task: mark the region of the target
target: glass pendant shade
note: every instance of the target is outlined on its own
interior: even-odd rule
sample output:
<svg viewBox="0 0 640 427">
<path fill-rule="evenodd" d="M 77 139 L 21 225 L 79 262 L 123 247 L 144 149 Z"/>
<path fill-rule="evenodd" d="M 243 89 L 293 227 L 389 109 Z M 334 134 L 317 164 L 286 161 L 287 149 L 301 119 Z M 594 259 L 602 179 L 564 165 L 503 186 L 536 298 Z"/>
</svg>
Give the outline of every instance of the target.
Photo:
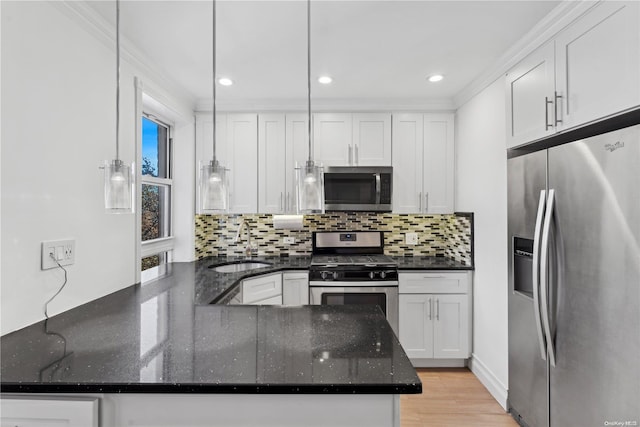
<svg viewBox="0 0 640 427">
<path fill-rule="evenodd" d="M 324 213 L 324 179 L 323 168 L 321 164 L 317 164 L 310 160 L 303 165 L 296 167 L 296 192 L 298 213 Z"/>
<path fill-rule="evenodd" d="M 227 211 L 229 203 L 229 199 L 227 170 L 216 161 L 212 161 L 207 164 L 202 166 L 200 172 L 200 195 L 201 213 L 217 213 Z"/>
<path fill-rule="evenodd" d="M 104 194 L 105 208 L 108 213 L 133 213 L 133 177 L 132 173 L 133 167 L 129 165 L 125 165 L 121 160 L 114 160 L 111 162 L 105 162 L 104 169 Z"/>
</svg>

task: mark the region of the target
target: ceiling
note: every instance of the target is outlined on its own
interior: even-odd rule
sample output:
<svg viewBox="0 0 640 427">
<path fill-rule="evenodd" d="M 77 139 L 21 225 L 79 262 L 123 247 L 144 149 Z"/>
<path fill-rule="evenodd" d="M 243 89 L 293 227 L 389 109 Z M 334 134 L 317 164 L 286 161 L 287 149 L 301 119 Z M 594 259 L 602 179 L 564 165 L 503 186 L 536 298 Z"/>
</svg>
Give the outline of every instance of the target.
<svg viewBox="0 0 640 427">
<path fill-rule="evenodd" d="M 405 101 L 451 99 L 496 61 L 557 5 L 560 1 L 404 1 L 390 0 L 328 1 L 314 0 L 311 4 L 311 56 L 312 100 L 365 102 L 375 100 Z M 218 0 L 217 5 L 217 77 L 230 77 L 235 85 L 228 87 L 218 85 L 217 100 L 222 104 L 263 103 L 303 103 L 307 96 L 307 75 L 306 2 L 301 0 L 269 1 Z M 212 1 L 122 0 L 121 5 L 121 33 L 124 39 L 143 52 L 154 68 L 184 89 L 186 95 L 201 105 L 212 100 Z M 110 24 L 115 23 L 115 1 L 89 1 L 88 5 Z M 323 74 L 331 75 L 335 81 L 329 85 L 320 85 L 316 79 Z M 425 78 L 434 73 L 444 74 L 445 80 L 430 84 Z"/>
</svg>

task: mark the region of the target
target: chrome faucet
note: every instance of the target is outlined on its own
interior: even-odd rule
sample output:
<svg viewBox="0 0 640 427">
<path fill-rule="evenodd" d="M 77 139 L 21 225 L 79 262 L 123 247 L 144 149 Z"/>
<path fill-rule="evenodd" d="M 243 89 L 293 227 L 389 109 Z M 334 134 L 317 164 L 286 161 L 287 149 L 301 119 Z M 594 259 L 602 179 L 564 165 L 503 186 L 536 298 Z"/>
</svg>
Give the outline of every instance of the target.
<svg viewBox="0 0 640 427">
<path fill-rule="evenodd" d="M 253 249 L 255 249 L 251 242 L 251 238 L 250 227 L 249 223 L 245 220 L 242 220 L 237 230 L 236 235 L 234 239 L 234 243 L 238 243 L 240 241 L 242 229 L 244 227 L 246 228 L 247 242 L 245 249 L 245 254 L 247 257 L 251 257 Z"/>
</svg>

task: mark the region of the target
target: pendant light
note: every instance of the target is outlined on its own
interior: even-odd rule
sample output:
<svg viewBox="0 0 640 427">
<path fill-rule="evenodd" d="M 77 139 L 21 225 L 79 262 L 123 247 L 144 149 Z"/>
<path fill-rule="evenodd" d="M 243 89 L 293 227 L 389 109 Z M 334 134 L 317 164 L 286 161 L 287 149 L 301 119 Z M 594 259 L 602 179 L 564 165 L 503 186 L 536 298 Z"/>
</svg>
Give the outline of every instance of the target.
<svg viewBox="0 0 640 427">
<path fill-rule="evenodd" d="M 213 47 L 213 59 L 212 63 L 213 67 L 213 87 L 212 96 L 213 104 L 212 108 L 213 116 L 213 129 L 212 133 L 213 151 L 213 157 L 211 161 L 201 167 L 200 174 L 200 207 L 201 213 L 214 213 L 227 211 L 229 203 L 228 182 L 227 177 L 228 169 L 224 168 L 219 162 L 216 157 L 216 1 L 213 0 L 213 13 L 212 17 L 213 27 L 212 35 Z"/>
<path fill-rule="evenodd" d="M 119 109 L 120 95 L 120 31 L 119 27 L 120 17 L 120 0 L 116 0 L 116 155 L 114 160 L 104 162 L 104 195 L 105 209 L 107 213 L 133 213 L 133 183 L 132 166 L 124 164 L 119 155 L 119 119 L 120 113 Z"/>
<path fill-rule="evenodd" d="M 311 146 L 312 134 L 311 99 L 311 58 L 310 27 L 311 23 L 310 14 L 310 0 L 307 0 L 307 67 L 308 89 L 308 142 L 309 156 L 304 166 L 300 166 L 296 167 L 296 189 L 297 209 L 298 213 L 324 213 L 324 182 L 323 169 L 322 165 L 314 162 L 312 156 L 312 144 Z"/>
</svg>

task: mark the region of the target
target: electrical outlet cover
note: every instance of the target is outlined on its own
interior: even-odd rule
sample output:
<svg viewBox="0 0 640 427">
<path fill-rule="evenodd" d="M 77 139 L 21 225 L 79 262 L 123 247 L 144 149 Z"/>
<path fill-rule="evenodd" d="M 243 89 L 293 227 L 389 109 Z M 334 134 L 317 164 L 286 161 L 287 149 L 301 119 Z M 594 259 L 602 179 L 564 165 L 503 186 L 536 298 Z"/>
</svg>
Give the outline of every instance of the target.
<svg viewBox="0 0 640 427">
<path fill-rule="evenodd" d="M 405 236 L 405 244 L 408 245 L 417 245 L 418 241 L 418 237 L 417 233 L 406 233 Z"/>
<path fill-rule="evenodd" d="M 75 239 L 66 239 L 68 240 L 46 241 L 42 241 L 41 260 L 41 269 L 44 270 L 50 269 L 58 267 L 58 263 L 63 266 L 74 264 L 75 260 Z M 55 261 L 51 256 L 52 253 L 55 258 Z"/>
</svg>

